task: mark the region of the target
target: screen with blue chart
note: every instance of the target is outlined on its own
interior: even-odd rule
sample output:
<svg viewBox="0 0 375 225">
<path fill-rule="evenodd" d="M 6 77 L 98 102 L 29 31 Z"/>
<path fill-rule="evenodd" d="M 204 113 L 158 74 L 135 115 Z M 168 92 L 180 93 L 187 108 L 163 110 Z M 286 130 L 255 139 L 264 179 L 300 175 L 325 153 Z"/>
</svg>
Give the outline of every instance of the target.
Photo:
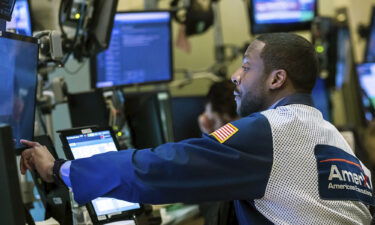
<svg viewBox="0 0 375 225">
<path fill-rule="evenodd" d="M 114 25 L 111 36 L 110 45 L 108 49 L 98 54 L 95 61 L 92 66 L 94 79 L 93 86 L 97 88 L 102 88 L 138 84 L 171 81 L 173 73 L 171 37 L 171 17 L 170 12 L 158 11 L 153 12 L 120 12 L 115 15 Z"/>
<path fill-rule="evenodd" d="M 102 130 L 104 131 L 100 131 L 91 133 L 68 136 L 66 138 L 72 153 L 75 159 L 85 158 L 90 157 L 94 155 L 114 151 L 118 151 L 110 131 Z M 101 197 L 93 200 L 92 203 L 97 216 L 99 216 L 137 209 L 141 206 L 137 203 L 133 203 L 121 200 L 110 198 Z"/>
</svg>

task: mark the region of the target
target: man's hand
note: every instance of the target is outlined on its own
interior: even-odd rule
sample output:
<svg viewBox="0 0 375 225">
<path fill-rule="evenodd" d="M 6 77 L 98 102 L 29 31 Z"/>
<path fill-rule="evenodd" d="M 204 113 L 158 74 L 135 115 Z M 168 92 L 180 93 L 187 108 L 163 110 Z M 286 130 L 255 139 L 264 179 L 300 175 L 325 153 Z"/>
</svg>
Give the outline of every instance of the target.
<svg viewBox="0 0 375 225">
<path fill-rule="evenodd" d="M 40 145 L 38 142 L 33 142 L 25 140 L 21 140 L 21 143 L 29 147 L 30 147 L 22 152 L 20 164 L 21 173 L 24 174 L 26 173 L 27 169 L 32 170 L 36 169 L 36 170 L 44 181 L 49 182 L 53 182 L 53 167 L 55 160 L 54 158 L 45 146 Z"/>
</svg>

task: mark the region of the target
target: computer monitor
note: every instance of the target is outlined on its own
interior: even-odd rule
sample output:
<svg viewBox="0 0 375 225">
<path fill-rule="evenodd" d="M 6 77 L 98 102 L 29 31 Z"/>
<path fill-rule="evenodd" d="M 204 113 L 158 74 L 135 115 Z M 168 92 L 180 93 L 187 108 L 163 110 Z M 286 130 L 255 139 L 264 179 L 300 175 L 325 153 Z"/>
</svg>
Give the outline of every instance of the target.
<svg viewBox="0 0 375 225">
<path fill-rule="evenodd" d="M 357 72 L 359 80 L 360 87 L 362 92 L 362 102 L 364 109 L 366 121 L 372 121 L 375 117 L 375 66 L 375 62 L 373 63 L 366 63 L 357 65 Z"/>
<path fill-rule="evenodd" d="M 332 43 L 332 44 L 337 46 L 336 53 L 336 60 L 335 89 L 334 93 L 337 101 L 333 102 L 336 108 L 340 108 L 342 116 L 336 118 L 341 125 L 350 126 L 361 127 L 366 125 L 363 109 L 361 102 L 361 91 L 358 77 L 356 71 L 353 49 L 353 43 L 351 37 L 350 27 L 348 23 L 349 17 L 346 8 L 340 8 L 336 10 L 335 19 L 336 17 L 337 35 L 337 41 Z"/>
<path fill-rule="evenodd" d="M 71 94 L 68 94 L 68 104 L 72 126 L 73 127 L 80 127 L 93 125 L 97 125 L 103 127 L 109 126 L 109 111 L 106 104 L 102 91 L 99 89 L 89 91 Z M 92 113 L 94 109 L 95 113 Z"/>
<path fill-rule="evenodd" d="M 204 111 L 206 101 L 207 101 L 205 96 L 193 96 L 189 97 L 174 97 L 171 102 L 172 108 L 173 127 L 174 141 L 176 142 L 184 140 L 190 138 L 198 138 L 202 136 L 202 133 L 199 127 L 198 120 L 199 115 L 203 113 Z"/>
<path fill-rule="evenodd" d="M 352 49 L 350 36 L 350 32 L 347 26 L 342 26 L 344 27 L 340 27 L 337 31 L 337 43 L 336 41 L 337 49 L 337 58 L 336 67 L 335 84 L 336 88 L 342 88 L 343 85 L 345 81 L 349 79 L 349 76 L 352 71 L 352 64 L 353 60 L 352 53 Z"/>
<path fill-rule="evenodd" d="M 167 11 L 143 11 L 141 12 L 120 12 L 116 13 L 109 48 L 96 56 L 91 61 L 92 87 L 97 88 L 107 88 L 117 86 L 121 86 L 150 83 L 165 82 L 172 80 L 173 72 L 173 65 L 171 27 L 171 14 Z"/>
<path fill-rule="evenodd" d="M 60 131 L 60 137 L 66 157 L 71 160 L 74 159 L 78 159 L 90 157 L 97 154 L 118 151 L 118 144 L 116 139 L 112 130 L 107 128 L 87 127 L 82 129 L 80 128 Z M 141 205 L 137 203 L 133 203 L 113 198 L 100 197 L 93 200 L 87 205 L 89 213 L 94 224 L 104 224 L 108 222 L 112 222 L 115 220 L 123 218 L 123 219 L 141 209 Z"/>
<path fill-rule="evenodd" d="M 11 17 L 15 3 L 16 0 L 0 0 L 0 19 L 4 19 L 8 21 L 12 20 L 11 19 Z"/>
<path fill-rule="evenodd" d="M 38 46 L 37 39 L 4 32 L 0 32 L 0 72 L 1 79 L 0 86 L 0 123 L 8 124 L 12 126 L 16 149 L 24 147 L 20 144 L 20 139 L 26 139 L 30 140 L 33 138 L 34 126 L 35 105 L 37 78 Z"/>
<path fill-rule="evenodd" d="M 312 91 L 312 97 L 314 105 L 322 114 L 324 119 L 328 121 L 331 121 L 331 112 L 330 97 L 329 92 L 327 88 L 326 82 L 323 78 L 318 78 Z"/>
<path fill-rule="evenodd" d="M 114 16 L 117 8 L 118 0 L 95 0 L 94 3 L 94 10 L 92 18 L 93 21 L 90 23 L 88 41 L 87 45 L 89 49 L 88 48 L 89 57 L 91 54 L 95 54 L 104 50 L 108 48 L 111 32 L 113 26 Z"/>
<path fill-rule="evenodd" d="M 125 93 L 125 111 L 126 119 L 128 123 L 131 136 L 132 143 L 134 147 L 139 149 L 156 147 L 166 142 L 173 141 L 172 120 L 169 92 L 163 91 L 161 92 L 153 92 L 131 93 Z"/>
<path fill-rule="evenodd" d="M 27 36 L 32 36 L 32 27 L 29 0 L 16 0 L 13 13 L 12 15 L 12 19 L 11 21 L 6 23 L 6 30 L 8 31 Z"/>
<path fill-rule="evenodd" d="M 370 25 L 369 33 L 365 50 L 365 61 L 368 62 L 375 62 L 375 7 L 372 8 L 372 9 Z"/>
<path fill-rule="evenodd" d="M 255 34 L 273 32 L 283 32 L 301 30 L 306 30 L 310 29 L 311 23 L 317 14 L 317 0 L 250 0 L 249 5 L 249 12 L 251 33 Z"/>
<path fill-rule="evenodd" d="M 26 220 L 24 212 L 24 208 L 21 195 L 20 186 L 18 178 L 18 174 L 15 151 L 14 150 L 12 138 L 12 132 L 10 127 L 0 123 L 0 191 L 0 197 L 1 201 L 0 208 L 0 218 L 1 224 L 16 225 L 25 224 Z"/>
</svg>

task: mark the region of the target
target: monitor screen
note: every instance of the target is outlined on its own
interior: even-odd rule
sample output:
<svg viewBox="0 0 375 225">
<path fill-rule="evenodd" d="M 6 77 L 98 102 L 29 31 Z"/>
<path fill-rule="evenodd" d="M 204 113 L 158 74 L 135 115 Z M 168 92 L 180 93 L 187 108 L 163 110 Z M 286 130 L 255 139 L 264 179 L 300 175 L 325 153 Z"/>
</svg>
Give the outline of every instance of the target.
<svg viewBox="0 0 375 225">
<path fill-rule="evenodd" d="M 365 51 L 365 61 L 368 62 L 375 62 L 375 7 L 373 7 L 372 12 L 370 26 L 369 34 Z"/>
<path fill-rule="evenodd" d="M 31 19 L 30 12 L 30 8 L 28 0 L 17 0 L 15 4 L 14 9 L 12 16 L 12 20 L 11 21 L 6 23 L 6 27 L 7 31 L 12 32 L 19 34 L 28 36 L 32 36 Z"/>
<path fill-rule="evenodd" d="M 81 127 L 93 125 L 98 125 L 101 127 L 105 127 L 109 125 L 109 112 L 102 92 L 99 88 L 98 89 L 85 92 L 70 94 L 68 94 L 68 104 L 72 127 Z M 92 113 L 92 110 L 95 110 L 95 113 Z"/>
<path fill-rule="evenodd" d="M 198 120 L 199 115 L 203 113 L 205 108 L 206 101 L 207 101 L 206 97 L 202 96 L 197 96 L 195 97 L 174 97 L 171 102 L 172 104 L 173 131 L 174 137 L 174 141 L 181 141 L 190 138 L 198 138 L 202 136 L 202 132 L 199 127 Z"/>
<path fill-rule="evenodd" d="M 0 86 L 0 123 L 10 124 L 12 126 L 13 134 L 16 144 L 16 148 L 21 148 L 22 146 L 19 141 L 21 139 L 26 139 L 30 140 L 33 138 L 35 106 L 37 75 L 38 49 L 37 39 L 4 32 L 0 34 L 0 75 L 1 79 Z"/>
<path fill-rule="evenodd" d="M 120 12 L 116 14 L 113 27 L 109 48 L 97 55 L 92 65 L 93 78 L 92 87 L 100 88 L 138 84 L 172 81 L 173 67 L 171 39 L 171 17 L 170 12 L 162 11 L 157 12 Z"/>
<path fill-rule="evenodd" d="M 75 159 L 90 157 L 97 154 L 113 151 L 117 151 L 116 145 L 110 131 L 105 129 L 104 131 L 92 132 L 92 133 L 67 136 L 66 139 L 69 145 L 71 151 Z M 101 216 L 105 215 L 118 213 L 131 210 L 138 209 L 141 207 L 138 203 L 133 203 L 112 198 L 106 198 L 98 198 L 92 201 L 93 206 L 97 216 Z"/>
<path fill-rule="evenodd" d="M 328 121 L 331 121 L 330 99 L 329 93 L 326 85 L 326 81 L 324 79 L 318 78 L 312 91 L 312 97 L 314 105 L 322 114 L 324 119 Z"/>
<path fill-rule="evenodd" d="M 374 116 L 375 98 L 375 63 L 365 63 L 363 64 L 359 64 L 357 67 L 357 71 L 359 79 L 360 88 L 362 89 L 362 103 L 364 107 L 365 114 L 366 120 L 371 121 L 374 119 L 375 115 Z"/>
<path fill-rule="evenodd" d="M 251 31 L 253 34 L 271 32 L 276 32 L 289 31 L 309 29 L 312 21 L 316 16 L 317 4 L 317 0 L 251 0 L 249 6 L 249 14 L 251 21 Z"/>
<path fill-rule="evenodd" d="M 337 88 L 341 88 L 344 83 L 349 77 L 351 70 L 351 66 L 353 61 L 352 57 L 352 53 L 350 36 L 350 32 L 348 28 L 347 27 L 343 27 L 338 30 L 337 37 L 337 57 L 336 68 L 335 85 Z"/>
<path fill-rule="evenodd" d="M 15 0 L 0 0 L 0 19 L 6 19 L 4 20 L 10 21 L 14 6 L 15 2 Z"/>
<path fill-rule="evenodd" d="M 170 141 L 169 135 L 172 129 L 170 125 L 171 121 L 169 97 L 169 93 L 164 91 L 160 92 L 151 92 L 129 93 L 125 93 L 125 113 L 131 135 L 132 144 L 136 149 L 151 148 L 156 147 L 166 142 Z"/>
</svg>

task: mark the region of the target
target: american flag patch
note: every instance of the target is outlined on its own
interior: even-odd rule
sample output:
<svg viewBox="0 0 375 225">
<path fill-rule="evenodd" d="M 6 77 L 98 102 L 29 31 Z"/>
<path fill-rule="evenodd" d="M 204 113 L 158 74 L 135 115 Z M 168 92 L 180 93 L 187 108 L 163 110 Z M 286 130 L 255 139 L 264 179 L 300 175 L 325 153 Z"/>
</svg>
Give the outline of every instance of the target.
<svg viewBox="0 0 375 225">
<path fill-rule="evenodd" d="M 212 133 L 210 134 L 213 136 L 221 143 L 223 143 L 227 140 L 237 132 L 238 132 L 238 128 L 237 128 L 233 125 L 229 123 L 224 126 L 220 128 Z"/>
</svg>

